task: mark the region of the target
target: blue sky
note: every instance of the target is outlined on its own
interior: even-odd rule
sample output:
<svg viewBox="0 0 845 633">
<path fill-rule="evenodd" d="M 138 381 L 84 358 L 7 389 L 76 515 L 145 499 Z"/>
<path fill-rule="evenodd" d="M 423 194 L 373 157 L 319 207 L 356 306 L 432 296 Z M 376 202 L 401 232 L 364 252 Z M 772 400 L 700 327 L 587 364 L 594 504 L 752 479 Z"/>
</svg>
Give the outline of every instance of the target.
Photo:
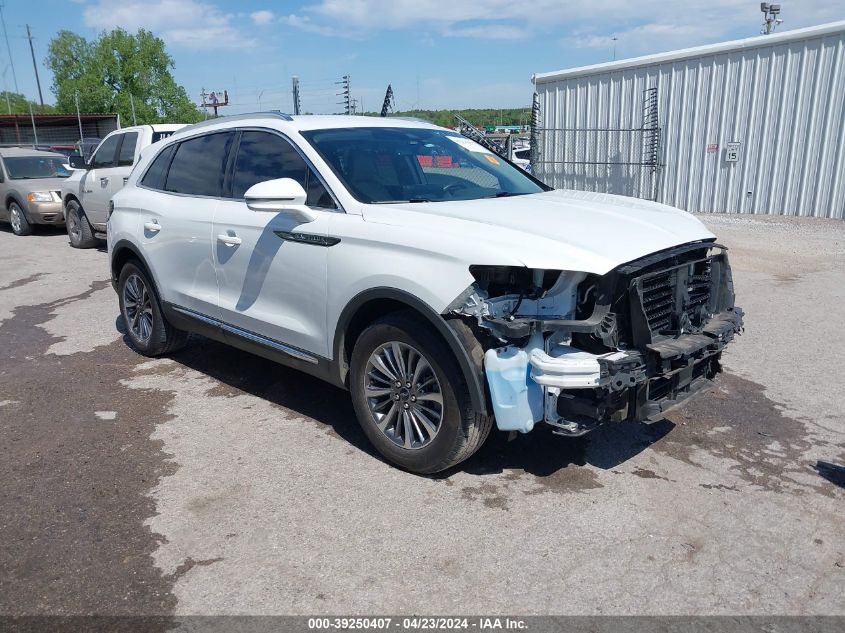
<svg viewBox="0 0 845 633">
<path fill-rule="evenodd" d="M 398 108 L 520 107 L 530 102 L 532 73 L 610 61 L 615 43 L 617 59 L 755 35 L 761 26 L 760 3 L 752 0 L 666 1 L 642 0 L 535 0 L 523 3 L 512 0 L 238 0 L 6 0 L 4 13 L 19 90 L 31 98 L 38 97 L 24 25 L 32 27 L 45 102 L 53 102 L 50 75 L 43 62 L 51 36 L 63 28 L 91 38 L 102 30 L 120 26 L 131 31 L 144 26 L 164 39 L 175 62 L 174 76 L 198 102 L 201 89 L 228 90 L 233 104 L 226 113 L 263 109 L 291 110 L 291 75 L 299 75 L 304 110 L 320 113 L 338 111 L 335 82 L 346 72 L 351 75 L 353 95 L 369 110 L 379 109 L 387 84 L 392 82 Z M 784 30 L 844 19 L 845 8 L 830 0 L 783 1 Z M 0 70 L 9 89 L 14 87 L 4 43 L 0 43 Z"/>
</svg>

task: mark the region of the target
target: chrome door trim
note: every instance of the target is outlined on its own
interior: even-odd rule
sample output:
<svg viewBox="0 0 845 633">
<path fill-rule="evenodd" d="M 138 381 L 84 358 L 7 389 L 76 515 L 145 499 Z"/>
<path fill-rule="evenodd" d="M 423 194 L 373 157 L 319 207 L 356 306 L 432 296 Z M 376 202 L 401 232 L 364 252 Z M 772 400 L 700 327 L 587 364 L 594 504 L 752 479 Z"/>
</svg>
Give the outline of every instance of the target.
<svg viewBox="0 0 845 633">
<path fill-rule="evenodd" d="M 225 332 L 232 334 L 283 353 L 293 358 L 314 364 L 318 364 L 319 359 L 305 351 L 241 328 L 231 325 L 220 320 L 180 306 L 172 305 L 172 309 L 184 315 L 221 329 Z"/>
</svg>

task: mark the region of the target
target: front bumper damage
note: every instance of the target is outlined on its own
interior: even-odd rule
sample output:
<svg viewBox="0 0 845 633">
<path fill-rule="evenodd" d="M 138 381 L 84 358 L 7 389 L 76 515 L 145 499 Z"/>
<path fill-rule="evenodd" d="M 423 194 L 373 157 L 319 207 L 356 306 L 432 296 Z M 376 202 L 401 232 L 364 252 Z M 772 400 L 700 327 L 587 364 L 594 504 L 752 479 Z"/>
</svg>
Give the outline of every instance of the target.
<svg viewBox="0 0 845 633">
<path fill-rule="evenodd" d="M 708 386 L 720 369 L 720 353 L 743 328 L 743 311 L 734 306 L 734 294 L 726 249 L 708 242 L 674 248 L 622 266 L 600 278 L 583 275 L 570 276 L 569 287 L 559 281 L 551 288 L 565 286 L 570 304 L 568 312 L 556 311 L 549 317 L 549 306 L 561 303 L 559 298 L 540 299 L 523 311 L 510 305 L 496 307 L 480 288 L 462 298 L 464 307 L 453 309 L 453 313 L 473 316 L 475 329 L 489 336 L 484 355 L 484 368 L 497 425 L 501 430 L 528 432 L 540 421 L 552 426 L 557 434 L 581 436 L 604 422 L 660 419 L 666 411 Z M 516 300 L 519 306 L 526 305 L 524 291 Z M 578 290 L 569 294 L 575 279 Z"/>
</svg>

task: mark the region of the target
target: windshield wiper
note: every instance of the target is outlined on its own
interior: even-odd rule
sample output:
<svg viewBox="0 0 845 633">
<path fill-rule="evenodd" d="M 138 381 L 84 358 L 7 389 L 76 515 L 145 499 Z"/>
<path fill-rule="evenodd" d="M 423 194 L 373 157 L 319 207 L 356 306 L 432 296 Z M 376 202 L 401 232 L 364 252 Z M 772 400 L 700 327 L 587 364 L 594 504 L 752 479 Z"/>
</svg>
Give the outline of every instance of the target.
<svg viewBox="0 0 845 633">
<path fill-rule="evenodd" d="M 378 201 L 374 201 L 370 204 L 394 204 L 417 203 L 428 203 L 433 201 L 426 198 L 412 198 L 407 200 L 396 200 Z"/>
<path fill-rule="evenodd" d="M 518 193 L 506 191 L 501 191 L 491 196 L 487 196 L 487 198 L 498 198 L 516 196 L 527 195 L 523 193 Z"/>
</svg>

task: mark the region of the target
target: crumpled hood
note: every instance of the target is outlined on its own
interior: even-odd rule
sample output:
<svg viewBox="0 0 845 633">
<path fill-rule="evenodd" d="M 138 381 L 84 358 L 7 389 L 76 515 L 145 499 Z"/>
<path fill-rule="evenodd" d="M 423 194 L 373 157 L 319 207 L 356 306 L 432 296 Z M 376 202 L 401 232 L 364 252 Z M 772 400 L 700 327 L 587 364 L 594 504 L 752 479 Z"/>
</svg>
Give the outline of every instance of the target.
<svg viewBox="0 0 845 633">
<path fill-rule="evenodd" d="M 486 243 L 531 268 L 576 270 L 603 274 L 623 263 L 681 244 L 715 238 L 699 220 L 687 213 L 666 205 L 638 199 L 606 194 L 565 190 L 555 190 L 536 194 L 483 200 L 367 205 L 362 212 L 366 221 L 398 225 L 462 240 L 467 244 Z"/>
</svg>

